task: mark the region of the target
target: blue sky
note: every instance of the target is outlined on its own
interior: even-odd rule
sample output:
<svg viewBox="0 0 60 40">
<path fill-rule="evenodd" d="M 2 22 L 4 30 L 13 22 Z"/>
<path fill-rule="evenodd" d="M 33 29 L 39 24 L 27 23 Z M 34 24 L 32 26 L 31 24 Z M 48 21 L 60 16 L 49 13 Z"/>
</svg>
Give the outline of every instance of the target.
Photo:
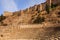
<svg viewBox="0 0 60 40">
<path fill-rule="evenodd" d="M 13 12 L 16 11 L 25 9 L 30 7 L 31 6 L 36 5 L 34 4 L 39 4 L 45 2 L 45 0 L 0 0 L 0 15 L 5 11 Z"/>
</svg>

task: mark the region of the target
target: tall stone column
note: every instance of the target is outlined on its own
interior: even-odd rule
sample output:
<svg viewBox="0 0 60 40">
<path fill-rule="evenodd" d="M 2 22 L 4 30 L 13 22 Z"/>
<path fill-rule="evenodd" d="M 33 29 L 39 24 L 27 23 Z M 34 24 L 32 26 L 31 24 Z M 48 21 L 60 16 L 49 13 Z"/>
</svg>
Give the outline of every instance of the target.
<svg viewBox="0 0 60 40">
<path fill-rule="evenodd" d="M 50 0 L 50 5 L 51 7 L 52 0 Z"/>
<path fill-rule="evenodd" d="M 37 5 L 35 5 L 34 8 L 35 11 L 37 9 Z"/>
<path fill-rule="evenodd" d="M 21 15 L 23 15 L 24 14 L 23 10 L 20 10 Z"/>
<path fill-rule="evenodd" d="M 46 0 L 48 5 L 51 6 L 52 0 Z"/>
<path fill-rule="evenodd" d="M 48 0 L 50 1 L 50 10 L 51 12 L 51 8 L 52 0 Z"/>
<path fill-rule="evenodd" d="M 40 6 L 40 11 L 42 11 L 43 10 L 42 3 Z"/>
<path fill-rule="evenodd" d="M 29 8 L 27 8 L 28 13 L 29 12 Z"/>
<path fill-rule="evenodd" d="M 46 0 L 46 10 L 47 8 L 50 13 L 51 10 L 51 4 L 53 0 Z"/>
</svg>

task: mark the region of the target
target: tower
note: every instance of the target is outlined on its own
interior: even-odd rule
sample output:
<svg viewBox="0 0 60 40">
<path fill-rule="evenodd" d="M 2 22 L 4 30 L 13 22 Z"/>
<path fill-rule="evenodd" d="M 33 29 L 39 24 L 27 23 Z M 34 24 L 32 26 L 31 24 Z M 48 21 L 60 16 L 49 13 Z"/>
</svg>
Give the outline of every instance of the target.
<svg viewBox="0 0 60 40">
<path fill-rule="evenodd" d="M 43 9 L 42 3 L 40 6 L 40 11 L 44 10 Z"/>
<path fill-rule="evenodd" d="M 52 3 L 55 4 L 60 5 L 60 0 L 46 0 L 47 3 L 50 7 Z"/>
<path fill-rule="evenodd" d="M 47 5 L 51 6 L 52 0 L 46 0 L 47 4 Z"/>
<path fill-rule="evenodd" d="M 48 0 L 50 1 L 50 5 L 51 7 L 52 0 Z"/>
<path fill-rule="evenodd" d="M 24 11 L 22 10 L 20 10 L 21 15 L 24 15 Z"/>
<path fill-rule="evenodd" d="M 29 8 L 27 8 L 27 12 L 29 12 Z"/>
</svg>

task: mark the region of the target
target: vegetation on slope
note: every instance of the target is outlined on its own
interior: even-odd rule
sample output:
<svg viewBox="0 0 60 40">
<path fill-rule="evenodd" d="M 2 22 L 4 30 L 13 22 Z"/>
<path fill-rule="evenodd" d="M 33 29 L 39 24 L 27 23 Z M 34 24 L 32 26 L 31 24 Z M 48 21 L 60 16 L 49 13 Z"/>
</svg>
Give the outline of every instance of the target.
<svg viewBox="0 0 60 40">
<path fill-rule="evenodd" d="M 0 22 L 4 20 L 6 17 L 2 15 L 0 17 Z"/>
</svg>

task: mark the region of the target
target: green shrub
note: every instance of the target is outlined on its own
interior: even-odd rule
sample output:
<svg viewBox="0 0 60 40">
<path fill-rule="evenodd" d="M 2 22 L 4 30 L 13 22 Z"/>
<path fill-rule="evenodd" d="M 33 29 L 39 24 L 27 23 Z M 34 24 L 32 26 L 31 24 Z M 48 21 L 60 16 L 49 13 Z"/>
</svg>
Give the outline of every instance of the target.
<svg viewBox="0 0 60 40">
<path fill-rule="evenodd" d="M 46 18 L 42 17 L 37 17 L 37 18 L 33 23 L 39 24 L 40 23 L 44 22 L 44 19 Z"/>
<path fill-rule="evenodd" d="M 6 18 L 5 16 L 1 15 L 0 18 L 0 22 Z"/>
<path fill-rule="evenodd" d="M 50 6 L 46 4 L 46 7 L 45 7 L 48 14 L 49 14 Z"/>
<path fill-rule="evenodd" d="M 51 3 L 51 8 L 54 8 L 59 5 Z"/>
</svg>

